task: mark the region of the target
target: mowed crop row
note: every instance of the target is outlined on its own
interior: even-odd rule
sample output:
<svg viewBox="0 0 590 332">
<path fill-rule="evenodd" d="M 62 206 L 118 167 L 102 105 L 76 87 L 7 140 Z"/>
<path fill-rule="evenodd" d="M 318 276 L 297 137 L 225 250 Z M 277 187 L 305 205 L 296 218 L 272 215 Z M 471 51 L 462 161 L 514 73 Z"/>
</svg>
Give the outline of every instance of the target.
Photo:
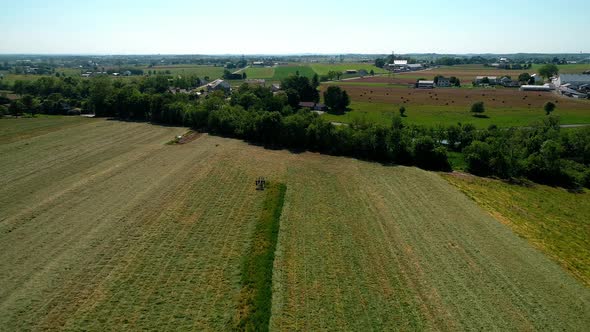
<svg viewBox="0 0 590 332">
<path fill-rule="evenodd" d="M 590 291 L 554 263 L 493 218 L 436 174 L 405 167 L 389 167 L 345 158 L 263 149 L 240 141 L 205 135 L 185 145 L 164 145 L 186 129 L 96 120 L 0 145 L 0 277 L 0 326 L 8 330 L 64 329 L 73 330 L 229 330 L 239 304 L 240 271 L 265 195 L 254 190 L 254 178 L 261 176 L 287 185 L 274 264 L 271 330 L 414 330 L 418 329 L 581 330 L 590 325 Z M 0 127 L 17 125 L 21 120 L 0 121 Z"/>
<path fill-rule="evenodd" d="M 242 254 L 246 251 L 262 196 L 252 188 L 255 170 L 239 159 L 249 157 L 235 141 L 219 139 L 204 140 L 198 144 L 171 146 L 163 144 L 186 129 L 103 121 L 93 121 L 86 124 L 0 146 L 0 183 L 0 326 L 9 330 L 52 329 L 56 328 L 102 330 L 153 329 L 161 330 L 184 329 L 224 329 L 231 325 L 239 289 Z"/>
<path fill-rule="evenodd" d="M 590 324 L 590 292 L 555 264 L 490 216 L 435 174 L 404 167 L 389 167 L 341 158 L 310 156 L 304 162 L 290 163 L 288 175 L 288 187 L 275 265 L 272 329 L 305 331 L 320 330 L 548 330 L 556 329 L 582 330 Z"/>
</svg>

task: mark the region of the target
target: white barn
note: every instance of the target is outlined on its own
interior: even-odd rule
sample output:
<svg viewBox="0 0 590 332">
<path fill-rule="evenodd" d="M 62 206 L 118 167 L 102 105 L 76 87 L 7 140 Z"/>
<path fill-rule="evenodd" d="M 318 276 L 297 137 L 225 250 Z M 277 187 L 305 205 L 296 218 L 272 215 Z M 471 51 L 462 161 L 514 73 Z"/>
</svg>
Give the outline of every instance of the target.
<svg viewBox="0 0 590 332">
<path fill-rule="evenodd" d="M 551 91 L 555 89 L 551 86 L 552 85 L 547 84 L 543 85 L 523 85 L 520 87 L 520 91 Z"/>
<path fill-rule="evenodd" d="M 553 83 L 558 87 L 569 84 L 568 88 L 572 88 L 576 89 L 580 86 L 586 84 L 590 84 L 590 75 L 578 74 L 562 74 L 558 76 L 558 77 L 554 79 Z"/>
</svg>

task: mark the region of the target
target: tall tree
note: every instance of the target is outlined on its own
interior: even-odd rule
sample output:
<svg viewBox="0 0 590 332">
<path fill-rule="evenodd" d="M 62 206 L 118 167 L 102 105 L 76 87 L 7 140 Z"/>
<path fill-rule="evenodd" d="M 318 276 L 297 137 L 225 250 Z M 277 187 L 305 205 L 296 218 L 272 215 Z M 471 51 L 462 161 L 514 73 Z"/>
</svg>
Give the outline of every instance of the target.
<svg viewBox="0 0 590 332">
<path fill-rule="evenodd" d="M 479 115 L 485 112 L 485 107 L 483 102 L 479 101 L 480 102 L 476 102 L 473 104 L 472 105 L 470 111 L 475 114 L 473 115 L 475 116 Z"/>
<path fill-rule="evenodd" d="M 558 74 L 560 72 L 559 71 L 558 67 L 554 64 L 546 64 L 539 68 L 539 74 L 546 79 L 548 79 Z"/>
<path fill-rule="evenodd" d="M 313 75 L 311 83 L 313 87 L 317 89 L 319 86 L 320 85 L 319 78 L 318 74 L 317 73 Z"/>
<path fill-rule="evenodd" d="M 556 106 L 553 102 L 548 102 L 544 104 L 544 110 L 546 113 L 546 115 L 549 115 L 555 110 Z"/>
<path fill-rule="evenodd" d="M 343 91 L 340 87 L 336 86 L 330 86 L 324 93 L 324 101 L 326 105 L 333 111 L 338 112 L 344 112 L 350 103 L 349 97 L 346 91 Z"/>
</svg>

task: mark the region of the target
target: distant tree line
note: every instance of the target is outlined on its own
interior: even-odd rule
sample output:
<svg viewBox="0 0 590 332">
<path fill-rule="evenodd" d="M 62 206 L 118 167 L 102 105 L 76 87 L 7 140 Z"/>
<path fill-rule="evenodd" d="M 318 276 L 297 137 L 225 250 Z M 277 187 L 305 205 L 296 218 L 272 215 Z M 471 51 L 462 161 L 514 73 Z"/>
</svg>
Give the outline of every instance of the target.
<svg viewBox="0 0 590 332">
<path fill-rule="evenodd" d="M 201 97 L 168 92 L 171 77 L 158 75 L 145 77 L 125 82 L 100 76 L 86 80 L 49 77 L 31 81 L 17 81 L 14 85 L 14 92 L 23 96 L 10 104 L 11 113 L 17 107 L 21 112 L 38 112 L 50 114 L 59 114 L 68 107 L 75 106 L 99 116 L 148 121 L 155 123 L 187 126 L 221 135 L 239 138 L 268 146 L 321 152 L 336 155 L 348 156 L 390 164 L 413 165 L 432 170 L 451 170 L 448 156 L 449 152 L 463 154 L 469 172 L 480 175 L 504 178 L 527 178 L 538 182 L 575 188 L 583 186 L 590 187 L 590 128 L 561 131 L 557 117 L 547 116 L 544 121 L 527 128 L 498 129 L 494 126 L 484 130 L 478 130 L 470 124 L 441 127 L 427 127 L 404 124 L 401 116 L 394 116 L 389 126 L 365 121 L 355 121 L 348 125 L 335 125 L 309 110 L 298 107 L 300 102 L 319 102 L 318 80 L 293 75 L 281 82 L 283 91 L 275 94 L 268 88 L 243 84 L 229 96 L 220 91 Z M 335 87 L 326 91 L 324 98 L 334 111 L 341 111 L 349 97 L 344 90 Z M 405 117 L 405 108 L 399 113 Z M 547 114 L 553 109 L 548 105 Z"/>
</svg>

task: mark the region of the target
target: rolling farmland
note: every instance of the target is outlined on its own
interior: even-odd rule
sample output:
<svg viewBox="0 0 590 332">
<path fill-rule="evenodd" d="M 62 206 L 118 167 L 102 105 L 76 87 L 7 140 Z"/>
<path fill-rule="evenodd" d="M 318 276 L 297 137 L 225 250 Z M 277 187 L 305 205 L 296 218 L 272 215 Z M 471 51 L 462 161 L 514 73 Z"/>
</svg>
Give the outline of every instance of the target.
<svg viewBox="0 0 590 332">
<path fill-rule="evenodd" d="M 301 76 L 305 76 L 311 78 L 315 73 L 312 68 L 306 65 L 290 65 L 288 66 L 280 66 L 275 68 L 273 79 L 279 81 L 284 79 L 291 75 L 295 75 L 298 71 Z"/>
<path fill-rule="evenodd" d="M 345 158 L 264 149 L 240 141 L 205 135 L 185 145 L 164 144 L 187 129 L 155 126 L 149 124 L 72 118 L 0 119 L 0 275 L 0 326 L 9 330 L 67 329 L 72 330 L 229 330 L 235 317 L 241 289 L 240 271 L 265 200 L 263 192 L 254 191 L 254 180 L 258 175 L 286 185 L 272 281 L 271 330 L 407 330 L 416 329 L 581 330 L 590 325 L 590 290 L 526 241 L 522 239 L 437 174 L 407 167 L 391 167 Z"/>
<path fill-rule="evenodd" d="M 253 79 L 270 79 L 274 77 L 275 73 L 275 68 L 273 67 L 250 67 L 245 70 L 248 78 Z"/>
<path fill-rule="evenodd" d="M 359 70 L 363 69 L 369 72 L 372 70 L 376 73 L 379 74 L 383 73 L 387 73 L 387 70 L 375 66 L 371 63 L 344 63 L 334 64 L 318 63 L 310 64 L 311 68 L 319 75 L 327 75 L 329 71 L 337 71 L 344 72 L 347 70 Z"/>
<path fill-rule="evenodd" d="M 554 114 L 560 116 L 563 123 L 572 124 L 590 124 L 590 101 L 564 97 L 551 92 L 527 92 L 516 89 L 502 88 L 452 88 L 420 89 L 408 88 L 407 83 L 416 82 L 413 78 L 407 81 L 405 86 L 398 80 L 401 75 L 397 75 L 392 79 L 384 76 L 324 84 L 320 87 L 324 90 L 331 84 L 336 84 L 347 91 L 352 101 L 350 107 L 351 111 L 343 115 L 325 114 L 331 121 L 350 122 L 356 118 L 363 117 L 371 121 L 390 125 L 392 115 L 397 114 L 400 106 L 404 106 L 408 111 L 406 121 L 410 123 L 426 125 L 452 125 L 458 122 L 465 123 L 472 123 L 478 127 L 484 128 L 492 124 L 504 127 L 517 126 L 525 126 L 544 117 L 543 106 L 548 100 L 558 105 Z M 477 101 L 484 101 L 488 118 L 473 118 L 469 111 L 471 105 Z"/>
<path fill-rule="evenodd" d="M 573 193 L 561 188 L 538 185 L 530 185 L 524 186 L 511 184 L 498 180 L 475 177 L 468 174 L 458 173 L 444 176 L 447 180 L 488 210 L 500 220 L 508 225 L 519 235 L 531 241 L 534 245 L 557 261 L 586 285 L 590 285 L 590 240 L 587 236 L 590 221 L 588 217 L 590 213 L 590 192 L 586 190 L 578 193 Z"/>
</svg>

